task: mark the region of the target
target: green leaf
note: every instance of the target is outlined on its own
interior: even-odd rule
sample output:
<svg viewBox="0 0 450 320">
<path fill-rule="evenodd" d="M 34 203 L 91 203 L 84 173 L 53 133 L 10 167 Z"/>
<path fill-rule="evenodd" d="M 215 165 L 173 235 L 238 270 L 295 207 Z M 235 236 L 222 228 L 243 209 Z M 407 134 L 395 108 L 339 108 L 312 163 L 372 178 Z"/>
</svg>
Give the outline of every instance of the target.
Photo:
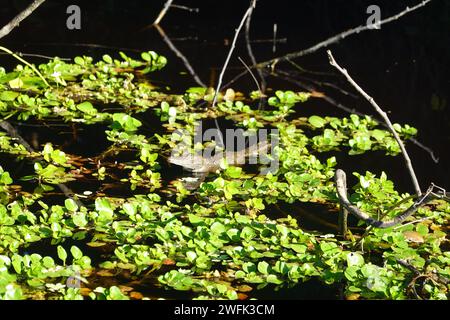
<svg viewBox="0 0 450 320">
<path fill-rule="evenodd" d="M 263 274 L 268 274 L 269 272 L 269 265 L 268 263 L 264 261 L 260 261 L 257 266 L 258 271 Z"/>
<path fill-rule="evenodd" d="M 344 274 L 347 280 L 352 281 L 352 282 L 357 280 L 358 276 L 358 271 L 359 267 L 357 266 L 352 266 L 347 268 L 346 269 L 344 273 Z"/>
<path fill-rule="evenodd" d="M 112 58 L 108 55 L 106 54 L 104 55 L 102 56 L 104 57 L 102 57 L 105 62 L 109 64 L 112 64 L 113 62 Z"/>
<path fill-rule="evenodd" d="M 227 175 L 232 178 L 239 178 L 241 174 L 242 170 L 242 168 L 241 167 L 229 166 L 228 167 L 225 172 L 226 172 Z"/>
<path fill-rule="evenodd" d="M 9 172 L 2 172 L 4 173 L 0 173 L 0 184 L 8 185 L 12 183 L 13 181 L 11 177 L 10 176 Z"/>
<path fill-rule="evenodd" d="M 323 127 L 326 123 L 325 119 L 319 116 L 314 116 L 316 115 L 312 116 L 308 119 L 308 120 L 311 125 L 317 128 L 319 128 Z"/>
<path fill-rule="evenodd" d="M 302 244 L 291 244 L 290 246 L 295 252 L 300 253 L 302 254 L 306 252 L 307 246 Z"/>
<path fill-rule="evenodd" d="M 52 258 L 48 256 L 47 256 L 42 259 L 42 262 L 45 268 L 49 269 L 54 267 L 55 266 L 55 262 L 54 262 L 53 258 Z"/>
<path fill-rule="evenodd" d="M 350 267 L 351 266 L 363 266 L 364 264 L 364 258 L 361 254 L 353 252 L 349 252 L 346 256 L 347 261 L 347 265 Z"/>
<path fill-rule="evenodd" d="M 99 214 L 104 214 L 111 218 L 112 219 L 113 214 L 113 210 L 109 201 L 105 198 L 97 198 L 95 201 L 95 207 Z"/>
<path fill-rule="evenodd" d="M 87 101 L 86 101 L 82 103 L 78 105 L 77 104 L 77 109 L 83 112 L 84 113 L 91 115 L 94 115 L 98 113 L 97 109 L 95 109 L 91 103 Z"/>
<path fill-rule="evenodd" d="M 0 93 L 0 100 L 5 101 L 12 101 L 16 99 L 19 95 L 19 93 L 18 92 L 10 91 L 4 91 Z"/>
<path fill-rule="evenodd" d="M 256 235 L 256 231 L 251 228 L 246 226 L 242 229 L 240 237 L 245 240 L 248 241 L 249 241 L 255 237 Z"/>
<path fill-rule="evenodd" d="M 82 251 L 77 247 L 76 246 L 72 246 L 70 250 L 73 257 L 78 260 L 79 259 L 83 256 Z"/>
<path fill-rule="evenodd" d="M 421 223 L 416 226 L 416 230 L 420 235 L 425 236 L 428 234 L 429 230 L 428 231 L 428 226 L 424 224 Z"/>
<path fill-rule="evenodd" d="M 282 280 L 278 279 L 279 278 L 275 275 L 271 274 L 267 276 L 266 281 L 269 283 L 278 284 L 282 284 L 283 282 Z"/>
<path fill-rule="evenodd" d="M 65 249 L 63 247 L 59 245 L 57 248 L 57 252 L 58 256 L 63 262 L 64 266 L 67 258 L 67 253 Z"/>
<path fill-rule="evenodd" d="M 193 251 L 188 251 L 187 253 L 186 251 L 186 256 L 189 261 L 191 262 L 195 261 L 196 257 L 197 259 L 197 254 Z"/>
<path fill-rule="evenodd" d="M 73 223 L 78 227 L 85 227 L 87 224 L 88 223 L 86 219 L 86 214 L 82 212 L 77 212 L 72 215 L 72 217 Z"/>
<path fill-rule="evenodd" d="M 74 62 L 79 65 L 83 66 L 84 64 L 84 59 L 82 57 L 78 56 L 74 58 Z"/>
<path fill-rule="evenodd" d="M 134 216 L 136 213 L 136 205 L 130 203 L 126 203 L 123 205 L 123 209 L 127 215 L 132 216 Z"/>
<path fill-rule="evenodd" d="M 18 89 L 22 88 L 24 84 L 22 80 L 19 78 L 17 78 L 12 80 L 8 82 L 9 86 L 13 89 Z"/>
<path fill-rule="evenodd" d="M 74 200 L 72 199 L 66 199 L 65 202 L 65 206 L 68 211 L 74 212 L 78 210 L 78 206 Z"/>
<path fill-rule="evenodd" d="M 396 131 L 399 133 L 401 133 L 402 129 L 401 125 L 397 123 L 395 123 L 394 122 L 393 127 L 395 130 Z"/>
<path fill-rule="evenodd" d="M 143 124 L 137 119 L 136 119 L 125 113 L 114 113 L 112 117 L 113 121 L 117 123 L 126 131 L 135 131 Z"/>
<path fill-rule="evenodd" d="M 11 261 L 12 259 L 12 264 L 14 269 L 17 274 L 20 274 L 22 270 L 22 257 L 19 255 L 15 254 L 14 256 L 13 254 Z"/>
<path fill-rule="evenodd" d="M 211 232 L 215 234 L 220 234 L 225 232 L 226 230 L 226 228 L 222 223 L 218 222 L 214 222 L 211 226 Z"/>
<path fill-rule="evenodd" d="M 147 52 L 142 52 L 141 54 L 141 58 L 145 61 L 150 62 L 152 59 L 151 55 Z"/>
<path fill-rule="evenodd" d="M 128 297 L 124 295 L 118 287 L 114 286 L 112 286 L 109 291 L 109 298 L 113 300 L 128 300 Z"/>
</svg>

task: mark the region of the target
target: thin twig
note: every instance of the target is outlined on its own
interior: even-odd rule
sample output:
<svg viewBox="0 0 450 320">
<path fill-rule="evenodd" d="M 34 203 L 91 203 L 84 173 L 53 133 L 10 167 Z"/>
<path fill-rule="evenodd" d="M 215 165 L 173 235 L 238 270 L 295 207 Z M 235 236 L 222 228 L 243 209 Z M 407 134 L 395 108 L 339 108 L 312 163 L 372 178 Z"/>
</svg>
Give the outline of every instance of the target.
<svg viewBox="0 0 450 320">
<path fill-rule="evenodd" d="M 276 51 L 276 45 L 277 29 L 277 24 L 274 24 L 273 27 L 273 37 L 272 52 L 275 53 Z"/>
<path fill-rule="evenodd" d="M 244 23 L 249 15 L 251 14 L 253 10 L 256 5 L 256 0 L 252 0 L 250 5 L 246 12 L 241 20 L 239 25 L 235 32 L 235 33 L 231 46 L 224 64 L 220 73 L 217 86 L 215 92 L 211 107 L 212 109 L 214 108 L 217 101 L 217 97 L 222 85 L 223 78 L 229 62 L 234 51 L 237 40 L 237 39 L 242 28 Z"/>
<path fill-rule="evenodd" d="M 257 87 L 258 91 L 262 94 L 262 90 L 260 85 L 259 85 L 258 81 L 253 73 L 249 67 L 244 61 L 241 57 L 238 57 L 239 60 L 244 66 L 248 71 L 253 79 Z"/>
<path fill-rule="evenodd" d="M 297 52 L 290 53 L 280 57 L 274 58 L 270 60 L 262 62 L 253 67 L 262 67 L 290 59 L 293 59 L 308 55 L 313 53 L 332 44 L 344 39 L 351 35 L 358 34 L 362 32 L 367 30 L 371 30 L 371 25 L 364 24 L 348 30 L 318 43 L 311 47 Z M 377 25 L 381 26 L 381 25 L 389 23 L 397 20 L 403 16 L 412 12 L 428 4 L 432 0 L 425 0 L 420 3 L 412 7 L 408 7 L 401 12 L 395 15 L 380 21 Z"/>
<path fill-rule="evenodd" d="M 99 48 L 109 49 L 119 51 L 127 51 L 141 53 L 143 49 L 137 49 L 125 47 L 118 47 L 99 44 L 85 43 L 75 43 L 55 42 L 42 42 L 38 43 L 33 43 L 33 46 L 54 46 L 61 47 L 59 46 L 78 47 Z"/>
<path fill-rule="evenodd" d="M 409 142 L 410 141 L 415 144 L 420 148 L 429 153 L 434 163 L 439 163 L 439 157 L 437 157 L 434 153 L 434 152 L 431 148 L 426 146 L 419 141 L 414 138 L 409 138 Z"/>
<path fill-rule="evenodd" d="M 240 61 L 248 71 L 255 83 L 260 94 L 258 109 L 259 110 L 261 109 L 263 104 L 264 98 L 263 92 L 261 86 L 260 86 L 256 77 L 249 67 L 243 60 L 241 57 L 237 57 Z"/>
<path fill-rule="evenodd" d="M 28 53 L 17 52 L 14 54 L 16 54 L 21 57 L 33 57 L 45 59 L 50 60 L 56 59 L 55 58 L 54 56 L 50 56 L 38 54 Z M 73 59 L 69 58 L 65 58 L 57 57 L 61 60 L 66 61 L 70 61 Z M 11 55 L 8 53 L 4 52 L 0 52 L 0 55 Z"/>
<path fill-rule="evenodd" d="M 43 76 L 36 68 L 36 67 L 25 60 L 10 50 L 4 47 L 0 46 L 0 50 L 1 50 L 11 55 L 15 58 L 29 67 L 42 79 L 46 86 L 51 87 L 52 87 L 46 80 Z"/>
<path fill-rule="evenodd" d="M 251 20 L 253 11 L 253 7 L 252 10 L 249 15 L 246 21 L 245 30 L 245 35 L 246 43 L 248 54 L 254 66 L 258 63 L 257 62 L 253 52 L 250 39 L 250 30 Z M 261 85 L 257 84 L 259 90 L 261 95 L 261 98 L 258 106 L 258 110 L 260 110 L 263 105 L 262 95 L 263 96 L 264 95 L 266 88 L 266 83 L 264 75 L 260 68 L 256 68 L 256 70 L 259 76 L 261 83 Z M 247 70 L 252 76 L 255 80 L 256 84 L 258 82 L 255 77 L 252 73 L 250 68 L 244 63 L 243 63 Z"/>
<path fill-rule="evenodd" d="M 153 25 L 158 25 L 163 18 L 166 14 L 170 7 L 173 1 L 174 0 L 168 0 L 164 5 L 163 9 L 161 11 L 158 16 L 153 23 Z"/>
<path fill-rule="evenodd" d="M 344 69 L 338 65 L 333 56 L 330 50 L 327 51 L 330 62 L 330 64 L 343 74 L 346 78 L 349 83 L 373 106 L 378 113 L 383 119 L 399 145 L 414 186 L 416 194 L 419 196 L 422 194 L 419 183 L 418 181 L 409 156 L 404 145 L 397 132 L 394 128 L 389 118 L 386 113 L 382 110 L 372 97 L 367 94 L 353 79 L 348 73 L 346 69 Z"/>
<path fill-rule="evenodd" d="M 163 29 L 158 25 L 155 25 L 155 27 L 163 39 L 163 40 L 169 47 L 183 62 L 186 68 L 194 79 L 197 84 L 202 87 L 207 87 L 201 80 L 196 73 L 186 57 L 180 52 L 165 33 Z"/>
<path fill-rule="evenodd" d="M 181 5 L 172 4 L 171 6 L 170 4 L 171 7 L 184 10 L 191 12 L 193 12 L 197 13 L 201 10 L 198 8 L 193 8 Z"/>
<path fill-rule="evenodd" d="M 28 7 L 21 12 L 15 17 L 7 24 L 0 29 L 0 39 L 7 35 L 15 28 L 26 18 L 44 2 L 46 1 L 44 0 L 34 0 Z"/>
<path fill-rule="evenodd" d="M 294 79 L 287 74 L 283 71 L 281 70 L 277 70 L 275 71 L 270 73 L 270 75 L 287 81 L 297 85 L 298 86 L 303 89 L 305 89 L 309 91 L 310 92 L 319 91 L 313 85 L 307 84 L 299 80 L 295 79 Z M 329 96 L 322 92 L 322 94 L 321 98 L 338 108 L 346 112 L 351 114 L 355 114 L 363 117 L 367 115 L 365 114 L 360 112 L 353 108 L 350 108 L 339 103 Z"/>
<path fill-rule="evenodd" d="M 400 226 L 395 227 L 394 230 L 401 228 L 405 226 L 417 223 L 428 220 L 432 219 L 434 217 L 430 217 L 426 216 L 428 217 L 424 217 L 420 219 L 419 219 L 403 224 Z"/>
<path fill-rule="evenodd" d="M 229 62 L 233 53 L 239 34 L 245 22 L 249 16 L 252 12 L 256 5 L 256 0 L 251 0 L 250 6 L 246 11 L 239 24 L 238 28 L 236 29 L 234 37 L 231 46 L 224 64 L 221 71 L 216 88 L 211 106 L 211 109 L 214 109 L 217 102 L 218 93 L 220 92 L 222 85 L 223 78 Z M 224 142 L 217 119 L 216 117 L 214 120 L 219 133 L 219 137 L 221 145 L 224 146 Z"/>
</svg>

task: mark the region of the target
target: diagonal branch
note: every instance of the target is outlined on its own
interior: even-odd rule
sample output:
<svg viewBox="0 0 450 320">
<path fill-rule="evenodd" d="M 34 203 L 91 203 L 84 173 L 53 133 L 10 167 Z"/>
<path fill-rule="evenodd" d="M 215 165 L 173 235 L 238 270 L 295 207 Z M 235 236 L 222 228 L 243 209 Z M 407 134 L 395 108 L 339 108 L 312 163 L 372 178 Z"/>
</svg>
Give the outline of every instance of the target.
<svg viewBox="0 0 450 320">
<path fill-rule="evenodd" d="M 183 62 L 186 68 L 193 78 L 196 83 L 200 86 L 203 87 L 207 87 L 201 80 L 198 76 L 189 62 L 189 61 L 177 48 L 172 42 L 169 37 L 165 34 L 164 30 L 160 26 L 156 24 L 155 27 L 161 36 L 163 40 L 169 47 Z"/>
<path fill-rule="evenodd" d="M 385 122 L 387 124 L 388 128 L 393 135 L 398 144 L 400 148 L 413 183 L 417 196 L 420 196 L 422 194 L 419 183 L 418 181 L 409 156 L 404 145 L 386 113 L 379 106 L 372 97 L 367 94 L 352 78 L 348 73 L 347 70 L 339 66 L 335 60 L 330 50 L 327 51 L 330 60 L 330 64 L 337 69 L 340 73 L 344 75 L 349 83 L 372 105 Z"/>
<path fill-rule="evenodd" d="M 211 107 L 213 110 L 217 101 L 217 97 L 219 92 L 222 87 L 222 83 L 225 72 L 228 66 L 228 64 L 234 51 L 238 36 L 244 24 L 248 17 L 252 14 L 253 10 L 256 5 L 256 0 L 252 0 L 250 5 L 249 7 L 242 18 L 240 23 L 237 29 L 236 29 L 234 37 L 231 46 L 224 64 L 220 73 L 218 83 L 215 92 Z"/>
<path fill-rule="evenodd" d="M 6 36 L 7 35 L 15 28 L 26 18 L 44 2 L 46 1 L 44 0 L 34 0 L 29 6 L 10 21 L 10 22 L 0 29 L 0 39 Z"/>
<path fill-rule="evenodd" d="M 163 9 L 161 11 L 158 16 L 153 23 L 153 25 L 159 25 L 160 22 L 166 14 L 170 7 L 173 1 L 174 0 L 168 0 L 164 5 Z"/>
<path fill-rule="evenodd" d="M 216 88 L 211 106 L 211 109 L 214 109 L 217 102 L 218 95 L 222 87 L 222 83 L 224 75 L 236 45 L 237 40 L 240 32 L 245 22 L 252 13 L 256 5 L 257 0 L 251 0 L 249 7 L 246 11 L 239 24 L 235 32 L 231 46 L 224 64 L 221 71 Z M 219 124 L 216 117 L 214 121 L 219 133 L 220 144 L 223 146 L 224 144 L 223 138 L 221 133 Z"/>
</svg>

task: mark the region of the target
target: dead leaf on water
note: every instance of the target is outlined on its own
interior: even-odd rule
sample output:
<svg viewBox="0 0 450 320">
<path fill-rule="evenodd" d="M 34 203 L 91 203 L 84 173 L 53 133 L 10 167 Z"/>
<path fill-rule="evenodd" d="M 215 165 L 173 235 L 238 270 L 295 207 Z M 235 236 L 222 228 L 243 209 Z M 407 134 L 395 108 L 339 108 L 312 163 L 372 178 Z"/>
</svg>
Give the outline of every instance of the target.
<svg viewBox="0 0 450 320">
<path fill-rule="evenodd" d="M 144 296 L 140 293 L 135 291 L 131 291 L 133 292 L 130 292 L 129 297 L 130 295 L 130 298 L 137 300 L 142 300 Z"/>
<path fill-rule="evenodd" d="M 120 290 L 124 293 L 132 291 L 135 288 L 127 286 L 123 285 L 119 285 Z"/>
<path fill-rule="evenodd" d="M 106 243 L 102 242 L 88 242 L 87 245 L 91 247 L 100 247 L 106 245 Z"/>
<path fill-rule="evenodd" d="M 82 296 L 88 296 L 91 291 L 92 291 L 91 289 L 86 287 L 84 287 L 80 288 L 80 291 L 79 291 Z"/>
<path fill-rule="evenodd" d="M 238 299 L 241 300 L 246 300 L 248 297 L 249 296 L 243 293 L 238 293 L 237 296 L 238 294 Z"/>
<path fill-rule="evenodd" d="M 112 277 L 115 275 L 108 270 L 100 270 L 95 273 L 99 276 L 104 277 Z"/>
<path fill-rule="evenodd" d="M 403 234 L 405 237 L 407 241 L 417 243 L 423 243 L 424 241 L 424 239 L 422 235 L 415 231 L 404 231 Z"/>
<path fill-rule="evenodd" d="M 356 293 L 352 293 L 346 296 L 346 300 L 358 300 L 360 296 L 360 294 Z"/>
<path fill-rule="evenodd" d="M 172 259 L 166 258 L 168 259 L 165 259 L 162 261 L 163 265 L 174 265 L 177 263 Z"/>
<path fill-rule="evenodd" d="M 253 290 L 254 289 L 250 286 L 246 285 L 240 285 L 237 289 L 238 291 L 243 292 L 249 292 Z"/>
</svg>

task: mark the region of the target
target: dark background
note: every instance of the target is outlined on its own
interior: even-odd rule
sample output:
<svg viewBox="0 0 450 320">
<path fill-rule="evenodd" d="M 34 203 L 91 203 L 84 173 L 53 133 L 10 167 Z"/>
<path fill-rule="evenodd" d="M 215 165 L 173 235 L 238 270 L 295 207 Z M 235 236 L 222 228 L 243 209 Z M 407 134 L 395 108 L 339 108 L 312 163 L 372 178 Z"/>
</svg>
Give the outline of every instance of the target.
<svg viewBox="0 0 450 320">
<path fill-rule="evenodd" d="M 408 142 L 408 146 L 423 189 L 432 181 L 445 187 L 450 185 L 449 161 L 450 125 L 448 94 L 450 81 L 448 77 L 450 50 L 450 2 L 446 0 L 433 0 L 430 4 L 378 30 L 364 32 L 346 39 L 330 47 L 339 63 L 347 69 L 354 78 L 390 115 L 393 122 L 407 123 L 419 129 L 418 140 L 433 149 L 441 160 L 436 165 L 426 152 Z M 173 92 L 182 92 L 188 87 L 197 85 L 188 74 L 180 74 L 186 67 L 172 52 L 155 29 L 149 27 L 163 6 L 164 1 L 131 0 L 73 1 L 48 0 L 6 37 L 0 40 L 0 44 L 16 51 L 69 58 L 82 54 L 98 57 L 106 53 L 116 55 L 119 48 L 131 56 L 145 50 L 153 50 L 166 56 L 170 62 L 165 69 L 152 75 L 156 84 L 170 87 Z M 252 18 L 251 39 L 269 41 L 252 43 L 257 61 L 262 61 L 294 51 L 301 50 L 340 32 L 366 22 L 368 5 L 375 4 L 380 6 L 383 19 L 419 2 L 402 0 L 369 1 L 361 0 L 309 0 L 287 1 L 259 0 Z M 171 8 L 161 23 L 164 30 L 190 62 L 202 80 L 209 85 L 215 84 L 217 74 L 224 62 L 235 29 L 248 6 L 248 1 L 240 0 L 217 1 L 196 1 L 178 0 L 176 4 L 199 8 L 199 13 Z M 350 172 L 369 170 L 378 174 L 384 169 L 402 191 L 413 191 L 401 157 L 383 157 L 381 152 L 368 155 L 352 157 L 339 154 L 338 165 Z M 328 81 L 354 92 L 329 64 L 324 49 L 295 61 L 308 70 L 333 73 Z M 0 26 L 4 25 L 31 2 L 23 0 L 0 0 Z M 336 100 L 362 112 L 374 114 L 369 104 L 362 99 L 350 98 L 333 89 L 328 88 L 323 91 Z M 236 57 L 241 57 L 250 64 L 242 34 L 225 77 L 225 83 L 242 70 L 242 65 Z M 347 115 L 332 106 L 316 99 L 304 105 L 304 115 L 316 114 Z M 82 12 L 82 30 L 68 30 L 66 26 L 66 7 L 71 4 L 80 5 Z M 256 90 L 253 80 L 248 75 L 232 86 L 244 92 Z M 300 90 L 295 85 L 268 77 L 269 88 Z M 278 43 L 275 55 L 272 51 L 273 23 L 278 24 L 278 38 L 286 38 L 286 43 Z M 0 55 L 0 65 L 10 68 L 15 62 L 11 57 Z M 40 63 L 46 59 L 28 57 L 29 62 Z M 279 68 L 289 71 L 290 64 L 280 64 Z"/>
</svg>

